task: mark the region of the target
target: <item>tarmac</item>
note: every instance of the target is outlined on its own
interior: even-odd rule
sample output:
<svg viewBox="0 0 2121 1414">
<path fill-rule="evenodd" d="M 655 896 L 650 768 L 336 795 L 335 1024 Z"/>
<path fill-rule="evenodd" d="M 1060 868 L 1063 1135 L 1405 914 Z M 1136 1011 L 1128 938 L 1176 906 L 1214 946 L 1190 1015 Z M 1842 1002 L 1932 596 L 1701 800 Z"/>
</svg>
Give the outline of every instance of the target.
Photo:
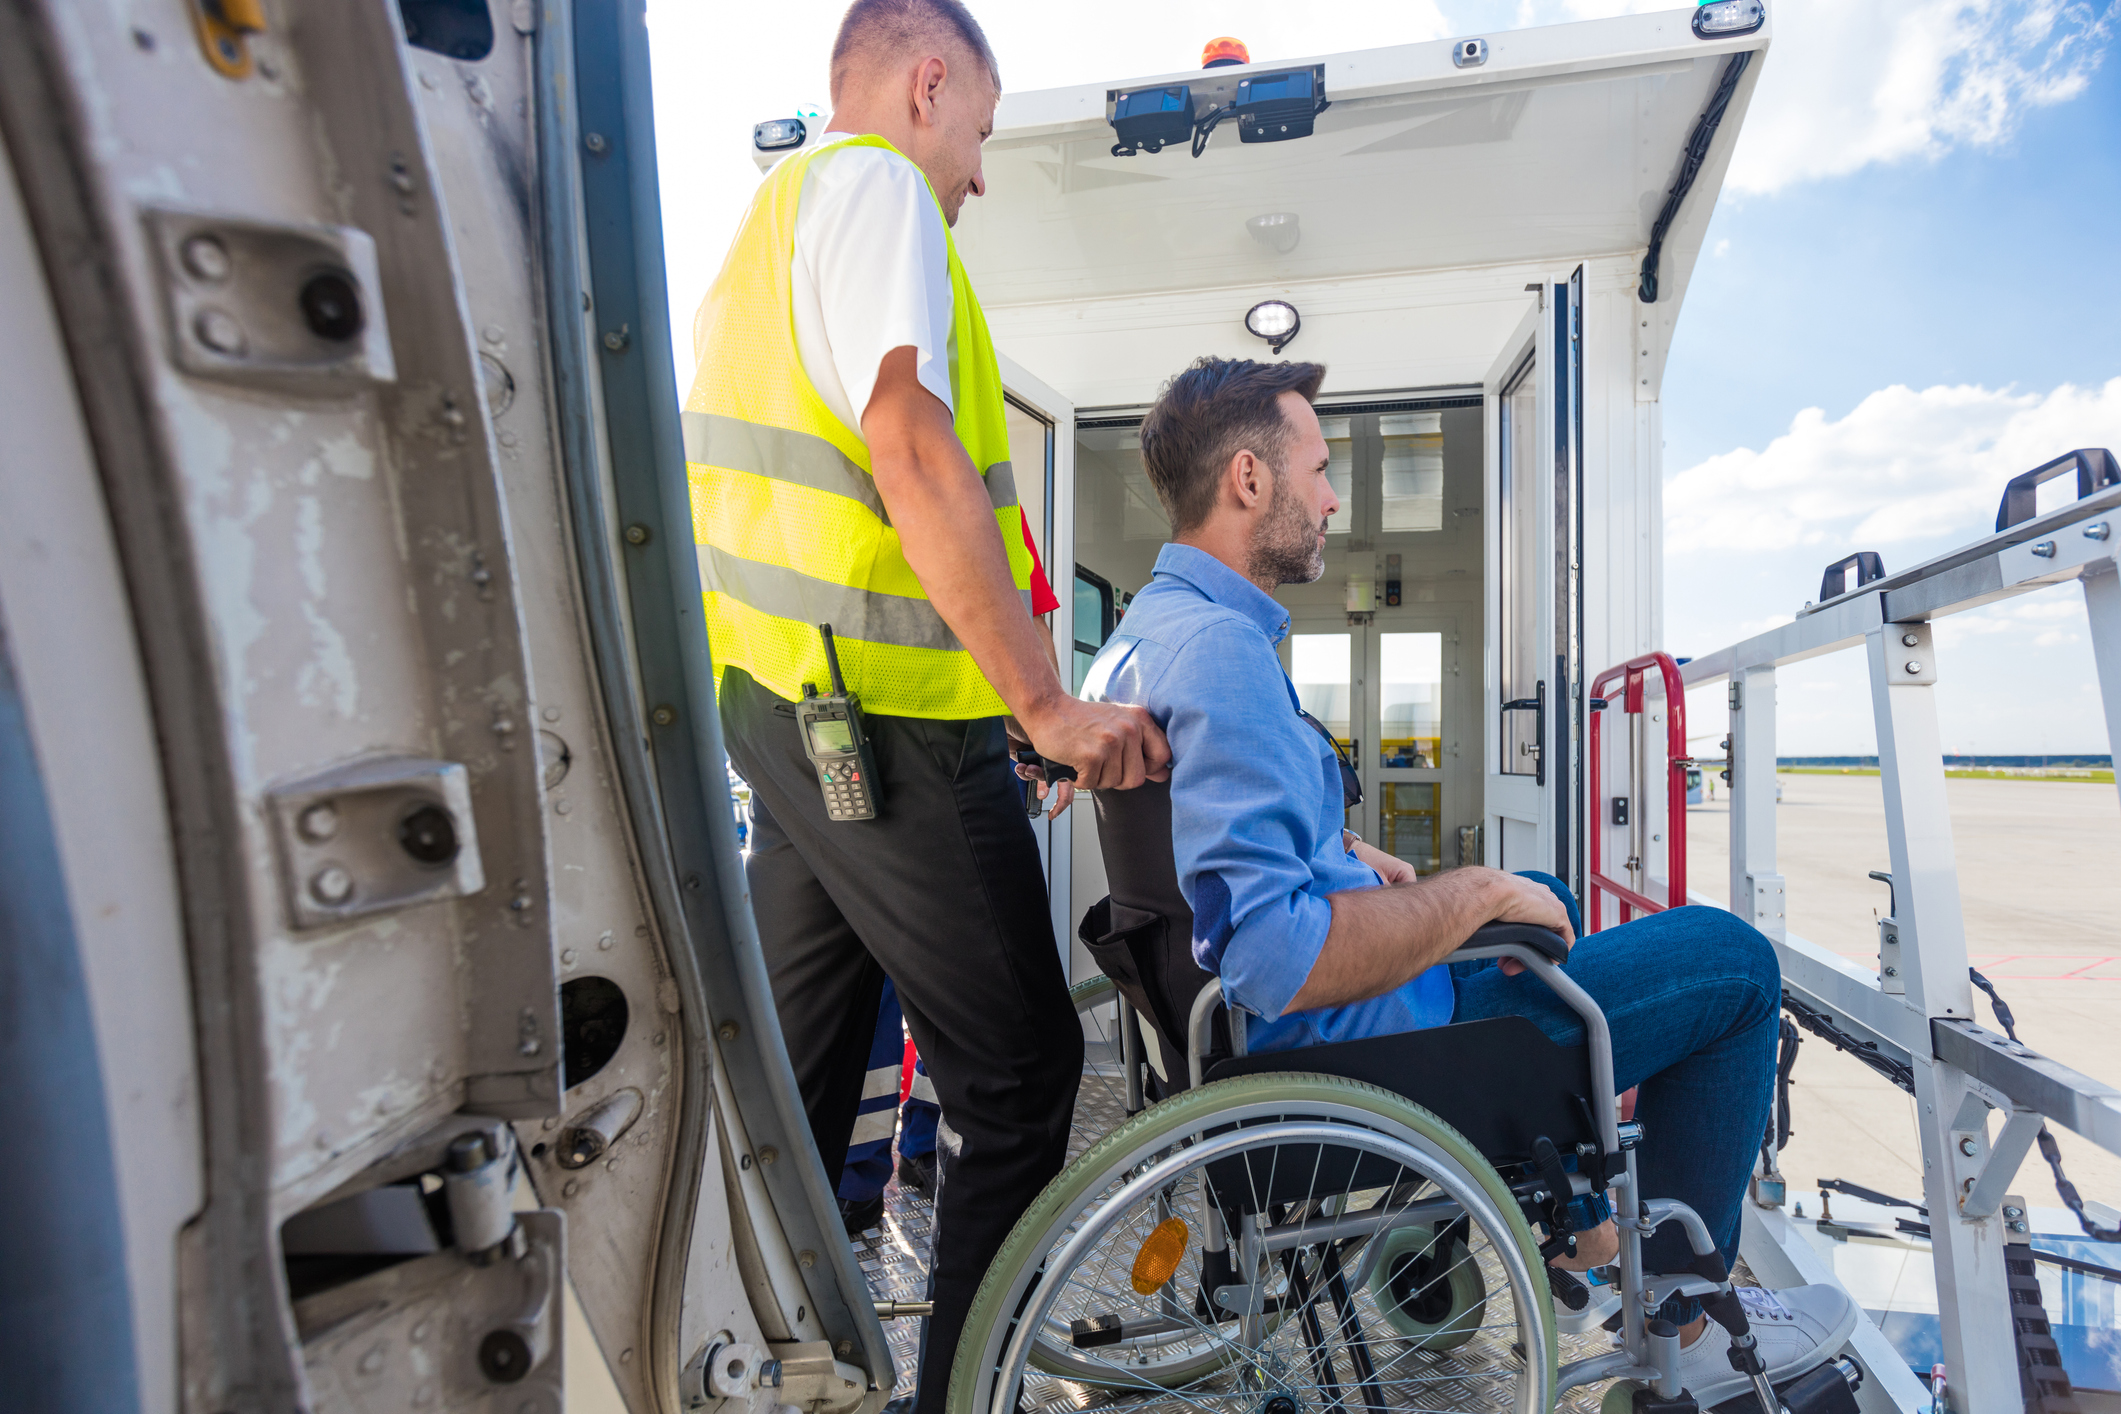
<svg viewBox="0 0 2121 1414">
<path fill-rule="evenodd" d="M 1947 785 L 1970 964 L 1993 982 L 2014 1013 L 2020 1038 L 2027 1045 L 2094 1078 L 2121 1085 L 2121 935 L 2112 916 L 2121 897 L 2121 801 L 2113 784 L 2024 779 L 1953 779 Z M 1889 869 L 1881 780 L 1877 775 L 1783 773 L 1777 832 L 1778 864 L 1785 878 L 1789 931 L 1872 969 L 1877 966 L 1876 919 L 1889 908 L 1886 887 L 1866 874 Z M 1820 1179 L 1837 1178 L 1920 1202 L 1922 1170 L 1910 1096 L 1816 1038 L 1807 1037 L 1792 1076 L 1792 1138 L 1780 1161 L 1792 1190 L 1812 1190 Z M 1727 898 L 1728 798 L 1687 811 L 1689 888 L 1720 903 Z M 2121 1160 L 2053 1125 L 2068 1175 L 2086 1199 L 2121 1208 Z M 2011 1188 L 2035 1207 L 2062 1207 L 2050 1171 L 2034 1151 Z M 2000 1031 L 1984 995 L 1976 993 L 1980 1024 Z"/>
</svg>

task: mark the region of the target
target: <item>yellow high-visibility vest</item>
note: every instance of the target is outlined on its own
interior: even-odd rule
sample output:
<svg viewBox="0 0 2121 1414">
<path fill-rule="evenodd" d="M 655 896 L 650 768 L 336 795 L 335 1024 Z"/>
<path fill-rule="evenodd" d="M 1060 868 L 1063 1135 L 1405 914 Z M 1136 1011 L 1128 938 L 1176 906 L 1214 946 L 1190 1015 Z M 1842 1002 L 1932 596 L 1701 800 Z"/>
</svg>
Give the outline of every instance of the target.
<svg viewBox="0 0 2121 1414">
<path fill-rule="evenodd" d="M 817 624 L 830 623 L 847 686 L 870 712 L 940 720 L 998 715 L 1008 710 L 926 595 L 907 562 L 875 488 L 864 438 L 826 406 L 805 372 L 793 332 L 791 284 L 797 214 L 808 171 L 857 145 L 895 151 L 884 138 L 864 135 L 783 160 L 763 183 L 695 322 L 703 357 L 683 416 L 693 526 L 717 686 L 724 669 L 739 668 L 788 701 L 799 699 L 806 683 L 831 691 Z M 1012 473 L 1002 382 L 984 317 L 946 227 L 954 310 L 949 362 L 956 434 L 984 477 L 1016 587 L 1028 605 L 1031 565 Z"/>
</svg>

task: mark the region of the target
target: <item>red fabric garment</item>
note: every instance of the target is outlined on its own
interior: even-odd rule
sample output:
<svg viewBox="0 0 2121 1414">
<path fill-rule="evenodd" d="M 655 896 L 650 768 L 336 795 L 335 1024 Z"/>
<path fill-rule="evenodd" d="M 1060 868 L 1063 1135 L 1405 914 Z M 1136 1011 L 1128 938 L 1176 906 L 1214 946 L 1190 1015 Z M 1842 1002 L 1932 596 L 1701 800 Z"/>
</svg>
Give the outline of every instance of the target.
<svg viewBox="0 0 2121 1414">
<path fill-rule="evenodd" d="M 1029 586 L 1032 596 L 1032 612 L 1035 618 L 1059 609 L 1059 601 L 1045 574 L 1037 546 L 1033 537 L 1027 514 L 1019 512 L 1025 543 L 1034 562 Z"/>
</svg>

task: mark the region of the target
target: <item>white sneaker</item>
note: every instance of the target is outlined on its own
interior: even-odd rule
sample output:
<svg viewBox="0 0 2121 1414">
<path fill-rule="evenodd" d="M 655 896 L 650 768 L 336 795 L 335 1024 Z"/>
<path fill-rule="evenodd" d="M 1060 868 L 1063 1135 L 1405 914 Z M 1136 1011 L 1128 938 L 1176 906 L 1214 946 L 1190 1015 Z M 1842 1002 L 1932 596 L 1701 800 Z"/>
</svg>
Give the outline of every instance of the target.
<svg viewBox="0 0 2121 1414">
<path fill-rule="evenodd" d="M 1779 1384 L 1812 1370 L 1839 1352 L 1854 1329 L 1858 1309 L 1845 1292 L 1833 1285 L 1815 1284 L 1771 1292 L 1756 1288 L 1737 1288 L 1763 1365 L 1772 1384 Z M 1681 1382 L 1703 1409 L 1751 1389 L 1750 1380 L 1730 1366 L 1730 1335 L 1711 1319 L 1699 1339 L 1679 1352 L 1678 1373 Z"/>
</svg>

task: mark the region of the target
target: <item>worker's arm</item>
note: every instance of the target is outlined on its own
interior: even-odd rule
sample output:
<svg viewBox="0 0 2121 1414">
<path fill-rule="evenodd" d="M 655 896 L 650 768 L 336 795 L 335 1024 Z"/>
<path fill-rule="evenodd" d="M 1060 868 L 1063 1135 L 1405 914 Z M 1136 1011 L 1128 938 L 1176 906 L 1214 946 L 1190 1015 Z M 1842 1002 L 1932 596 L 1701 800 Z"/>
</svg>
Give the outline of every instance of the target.
<svg viewBox="0 0 2121 1414">
<path fill-rule="evenodd" d="M 1288 1007 L 1290 1012 L 1354 1003 L 1385 994 L 1449 957 L 1478 928 L 1493 921 L 1521 922 L 1549 928 L 1574 941 L 1566 910 L 1552 890 L 1532 880 L 1480 866 L 1467 866 L 1422 881 L 1331 894 L 1332 922 L 1315 964 Z M 1501 964 L 1507 973 L 1522 970 L 1513 958 Z"/>
<path fill-rule="evenodd" d="M 1155 722 L 1139 707 L 1081 702 L 1068 693 L 1059 678 L 1049 640 L 1042 640 L 1013 583 L 1005 546 L 984 481 L 956 435 L 948 408 L 917 381 L 915 349 L 908 344 L 885 355 L 861 424 L 875 483 L 906 557 L 925 593 L 1043 755 L 1075 767 L 1084 789 L 1131 787 L 1167 776 L 1170 749 Z"/>
</svg>

